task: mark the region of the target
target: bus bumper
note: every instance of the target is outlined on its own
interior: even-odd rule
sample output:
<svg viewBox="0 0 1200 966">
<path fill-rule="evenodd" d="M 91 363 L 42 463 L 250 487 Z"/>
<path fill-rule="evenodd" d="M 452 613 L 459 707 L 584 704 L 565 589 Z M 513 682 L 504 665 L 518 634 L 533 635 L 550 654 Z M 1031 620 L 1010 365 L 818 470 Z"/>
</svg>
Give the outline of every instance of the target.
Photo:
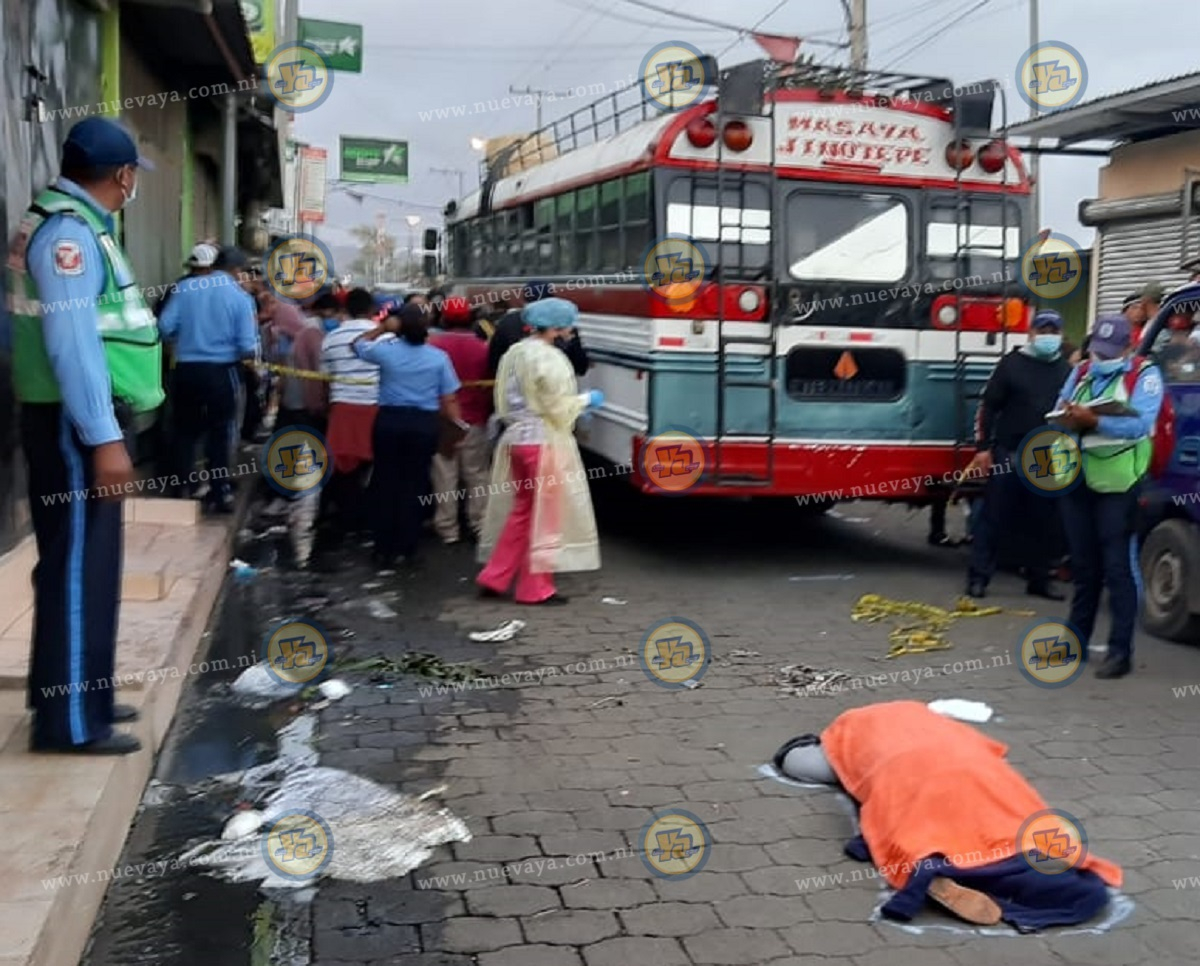
<svg viewBox="0 0 1200 966">
<path fill-rule="evenodd" d="M 953 444 L 823 443 L 819 441 L 721 442 L 719 458 L 714 440 L 697 440 L 691 450 L 691 466 L 700 463 L 703 469 L 673 481 L 668 470 L 648 452 L 645 436 L 633 437 L 632 483 L 648 494 L 728 496 L 807 496 L 832 500 L 876 499 L 905 501 L 920 500 L 933 493 L 950 491 L 963 481 L 963 471 L 974 455 L 974 447 L 961 447 L 956 450 Z"/>
</svg>

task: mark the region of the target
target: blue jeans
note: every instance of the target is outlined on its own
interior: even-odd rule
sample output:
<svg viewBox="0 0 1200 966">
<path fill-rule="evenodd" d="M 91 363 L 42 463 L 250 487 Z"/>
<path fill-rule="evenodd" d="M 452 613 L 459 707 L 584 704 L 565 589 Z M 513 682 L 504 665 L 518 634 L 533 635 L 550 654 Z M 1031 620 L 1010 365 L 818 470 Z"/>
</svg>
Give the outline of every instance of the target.
<svg viewBox="0 0 1200 966">
<path fill-rule="evenodd" d="M 1080 636 L 1081 649 L 1085 657 L 1094 628 L 1102 590 L 1108 588 L 1112 623 L 1108 644 L 1109 657 L 1131 659 L 1141 586 L 1140 574 L 1137 561 L 1136 519 L 1138 487 L 1124 493 L 1100 494 L 1082 484 L 1062 498 L 1062 515 L 1070 548 L 1071 568 L 1074 588 L 1068 621 Z"/>
</svg>

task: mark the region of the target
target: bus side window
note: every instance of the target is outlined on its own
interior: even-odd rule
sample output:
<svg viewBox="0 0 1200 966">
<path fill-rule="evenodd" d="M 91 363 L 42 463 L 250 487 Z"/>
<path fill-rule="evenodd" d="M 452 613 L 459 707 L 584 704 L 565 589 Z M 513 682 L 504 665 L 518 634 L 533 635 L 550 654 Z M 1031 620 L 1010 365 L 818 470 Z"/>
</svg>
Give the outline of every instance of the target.
<svg viewBox="0 0 1200 966">
<path fill-rule="evenodd" d="M 650 172 L 641 172 L 626 177 L 624 188 L 624 218 L 623 261 L 622 269 L 631 268 L 639 263 L 652 241 L 650 183 Z"/>
<path fill-rule="evenodd" d="M 593 271 L 598 270 L 596 235 L 598 194 L 597 186 L 593 185 L 578 189 L 576 200 L 576 236 L 575 271 Z"/>
<path fill-rule="evenodd" d="M 555 229 L 557 236 L 557 272 L 565 274 L 573 272 L 576 268 L 574 249 L 574 229 L 575 195 L 574 191 L 568 191 L 556 198 L 555 220 Z"/>
<path fill-rule="evenodd" d="M 496 263 L 494 241 L 494 216 L 483 216 L 476 222 L 473 234 L 472 251 L 472 276 L 484 276 L 496 273 Z"/>
<path fill-rule="evenodd" d="M 527 270 L 540 275 L 555 272 L 554 245 L 555 199 L 551 197 L 537 201 L 534 206 L 535 265 L 531 270 L 527 265 Z"/>
<path fill-rule="evenodd" d="M 615 272 L 622 268 L 621 233 L 621 213 L 622 179 L 615 179 L 600 184 L 599 230 L 599 267 L 605 272 Z"/>
</svg>

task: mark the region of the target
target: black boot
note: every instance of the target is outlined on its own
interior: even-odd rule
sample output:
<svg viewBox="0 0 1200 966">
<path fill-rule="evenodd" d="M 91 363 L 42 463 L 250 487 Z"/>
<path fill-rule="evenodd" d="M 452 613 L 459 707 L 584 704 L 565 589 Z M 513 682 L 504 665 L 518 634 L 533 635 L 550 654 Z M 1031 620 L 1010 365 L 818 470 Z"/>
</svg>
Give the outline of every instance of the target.
<svg viewBox="0 0 1200 966">
<path fill-rule="evenodd" d="M 1027 584 L 1026 591 L 1027 595 L 1039 597 L 1049 600 L 1056 601 L 1062 601 L 1066 599 L 1066 595 L 1056 588 L 1049 579 L 1041 579 L 1039 580 L 1030 580 Z"/>
<path fill-rule="evenodd" d="M 966 591 L 967 595 L 972 598 L 979 599 L 986 597 L 986 582 L 981 579 L 973 577 L 969 579 Z"/>
<path fill-rule="evenodd" d="M 1130 657 L 1115 655 L 1109 655 L 1095 672 L 1095 677 L 1099 679 L 1113 679 L 1123 677 L 1130 673 L 1132 669 Z"/>
</svg>

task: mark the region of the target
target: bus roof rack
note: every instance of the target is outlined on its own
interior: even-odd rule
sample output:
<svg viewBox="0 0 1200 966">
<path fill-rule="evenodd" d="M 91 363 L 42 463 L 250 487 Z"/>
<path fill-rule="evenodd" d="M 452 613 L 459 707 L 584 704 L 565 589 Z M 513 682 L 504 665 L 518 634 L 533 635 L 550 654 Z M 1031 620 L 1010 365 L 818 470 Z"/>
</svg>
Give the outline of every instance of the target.
<svg viewBox="0 0 1200 966">
<path fill-rule="evenodd" d="M 735 103 L 723 105 L 737 113 L 759 113 L 767 91 L 810 88 L 892 98 L 906 97 L 954 110 L 962 136 L 983 136 L 990 132 L 993 99 L 998 85 L 990 80 L 956 88 L 948 78 L 873 70 L 858 70 L 832 65 L 786 64 L 760 59 L 739 64 L 718 73 L 720 94 L 730 95 Z M 618 134 L 661 113 L 645 96 L 638 81 L 549 123 L 538 130 L 516 139 L 481 162 L 481 181 L 486 184 Z M 717 71 L 715 60 L 708 59 L 715 75 Z"/>
</svg>

